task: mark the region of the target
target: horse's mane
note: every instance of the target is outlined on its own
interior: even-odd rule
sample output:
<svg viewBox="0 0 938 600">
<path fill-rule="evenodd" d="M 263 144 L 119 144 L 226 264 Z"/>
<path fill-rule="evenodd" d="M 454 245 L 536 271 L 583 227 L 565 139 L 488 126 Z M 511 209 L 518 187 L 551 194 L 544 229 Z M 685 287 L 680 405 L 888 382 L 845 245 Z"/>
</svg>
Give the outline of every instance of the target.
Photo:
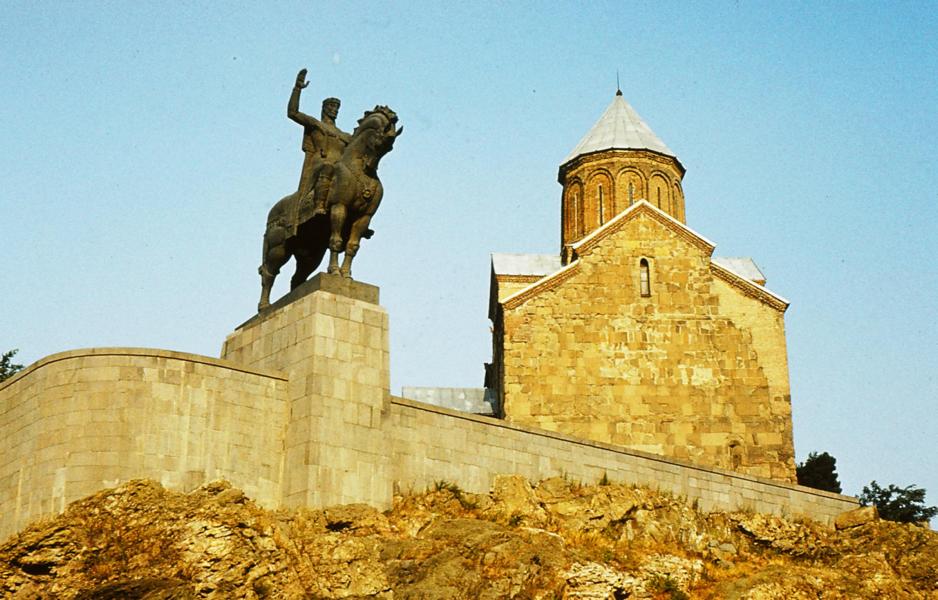
<svg viewBox="0 0 938 600">
<path fill-rule="evenodd" d="M 388 122 L 388 126 L 393 126 L 399 120 L 396 114 L 393 110 L 386 106 L 381 105 L 377 105 L 374 109 L 366 111 L 361 119 L 358 120 L 358 127 L 356 127 L 356 131 L 371 117 L 377 115 L 383 116 Z"/>
</svg>

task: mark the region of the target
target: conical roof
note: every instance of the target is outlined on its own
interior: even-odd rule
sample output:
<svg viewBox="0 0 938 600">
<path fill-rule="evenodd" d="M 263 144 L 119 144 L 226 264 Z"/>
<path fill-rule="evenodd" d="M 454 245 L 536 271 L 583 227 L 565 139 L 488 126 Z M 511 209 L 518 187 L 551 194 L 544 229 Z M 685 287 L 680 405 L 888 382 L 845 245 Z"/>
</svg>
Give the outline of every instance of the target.
<svg viewBox="0 0 938 600">
<path fill-rule="evenodd" d="M 582 155 L 598 151 L 613 149 L 641 149 L 653 151 L 676 158 L 676 156 L 656 135 L 618 91 L 616 95 L 601 117 L 568 156 L 563 160 L 562 165 Z"/>
</svg>

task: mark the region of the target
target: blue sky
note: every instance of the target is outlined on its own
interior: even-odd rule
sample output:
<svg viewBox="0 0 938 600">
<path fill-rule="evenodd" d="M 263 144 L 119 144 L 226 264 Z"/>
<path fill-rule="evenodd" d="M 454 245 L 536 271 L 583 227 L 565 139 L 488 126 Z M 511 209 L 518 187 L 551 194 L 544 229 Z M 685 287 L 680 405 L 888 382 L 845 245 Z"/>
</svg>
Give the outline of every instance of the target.
<svg viewBox="0 0 938 600">
<path fill-rule="evenodd" d="M 688 225 L 717 243 L 718 256 L 752 256 L 768 276 L 768 287 L 793 301 L 786 318 L 798 459 L 815 449 L 835 455 L 845 492 L 856 493 L 869 481 L 926 486 L 931 504 L 938 503 L 934 440 L 938 435 L 938 300 L 937 242 L 938 20 L 933 3 L 592 3 L 587 5 L 542 3 L 82 3 L 6 2 L 0 26 L 0 226 L 5 251 L 0 349 L 19 347 L 21 363 L 71 348 L 115 345 L 165 348 L 217 356 L 225 335 L 254 312 L 259 291 L 257 268 L 266 212 L 277 199 L 295 190 L 302 158 L 299 127 L 285 118 L 285 107 L 297 69 L 310 69 L 301 108 L 316 115 L 323 96 L 342 98 L 339 125 L 348 131 L 364 110 L 383 103 L 397 110 L 406 131 L 380 168 L 386 196 L 355 264 L 355 278 L 378 285 L 391 318 L 392 390 L 408 385 L 479 386 L 490 349 L 487 297 L 490 252 L 555 252 L 559 246 L 559 164 L 612 100 L 618 70 L 625 97 L 689 169 L 684 180 Z"/>
</svg>

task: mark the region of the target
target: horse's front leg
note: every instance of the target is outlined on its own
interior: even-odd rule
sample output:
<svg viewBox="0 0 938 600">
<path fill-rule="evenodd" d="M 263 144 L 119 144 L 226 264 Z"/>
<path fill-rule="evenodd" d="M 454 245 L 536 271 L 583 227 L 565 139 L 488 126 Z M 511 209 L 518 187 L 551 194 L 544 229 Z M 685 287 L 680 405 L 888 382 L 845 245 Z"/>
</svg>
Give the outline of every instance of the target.
<svg viewBox="0 0 938 600">
<path fill-rule="evenodd" d="M 344 227 L 347 214 L 345 205 L 337 202 L 332 205 L 330 210 L 331 232 L 329 244 L 330 254 L 328 273 L 335 274 L 340 272 L 338 261 L 338 254 L 343 251 L 343 245 L 342 232 Z"/>
<path fill-rule="evenodd" d="M 349 239 L 346 245 L 345 254 L 340 272 L 343 277 L 351 278 L 351 265 L 354 258 L 360 245 L 360 241 L 367 230 L 372 216 L 367 214 L 354 221 L 352 225 L 350 231 Z"/>
</svg>

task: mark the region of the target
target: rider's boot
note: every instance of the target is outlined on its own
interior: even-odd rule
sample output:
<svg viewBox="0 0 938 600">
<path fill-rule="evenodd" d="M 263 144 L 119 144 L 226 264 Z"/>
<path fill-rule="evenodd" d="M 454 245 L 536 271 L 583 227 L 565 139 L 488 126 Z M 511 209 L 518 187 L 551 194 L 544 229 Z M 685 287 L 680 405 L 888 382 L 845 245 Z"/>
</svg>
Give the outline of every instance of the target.
<svg viewBox="0 0 938 600">
<path fill-rule="evenodd" d="M 314 215 L 322 215 L 328 212 L 327 202 L 332 180 L 332 173 L 325 170 L 320 175 L 315 186 L 314 197 Z"/>
</svg>

